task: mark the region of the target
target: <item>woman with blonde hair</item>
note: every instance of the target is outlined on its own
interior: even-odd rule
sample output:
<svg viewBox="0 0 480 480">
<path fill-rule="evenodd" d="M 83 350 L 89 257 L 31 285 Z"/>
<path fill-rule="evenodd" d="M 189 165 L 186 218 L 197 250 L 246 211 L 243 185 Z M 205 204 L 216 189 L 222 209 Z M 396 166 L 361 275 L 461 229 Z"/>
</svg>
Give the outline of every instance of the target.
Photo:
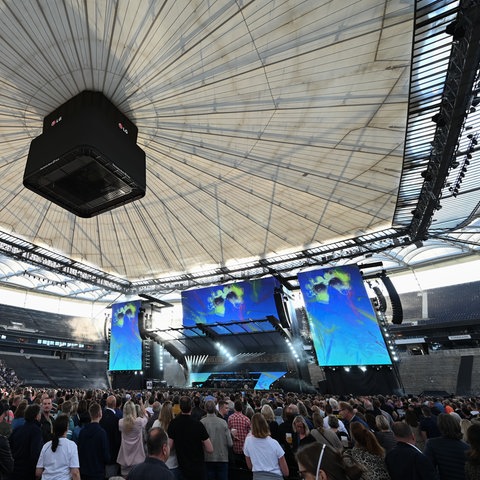
<svg viewBox="0 0 480 480">
<path fill-rule="evenodd" d="M 174 417 L 172 410 L 172 404 L 170 401 L 166 401 L 162 406 L 159 415 L 158 419 L 154 421 L 152 428 L 160 427 L 166 432 L 168 431 L 168 427 L 173 419 Z M 180 475 L 179 466 L 174 444 L 170 450 L 169 456 L 165 463 L 166 465 L 173 474 L 176 480 L 180 480 Z"/>
<path fill-rule="evenodd" d="M 264 416 L 266 420 L 270 430 L 271 437 L 278 441 L 279 439 L 278 430 L 279 426 L 277 422 L 276 421 L 274 412 L 270 405 L 266 404 L 264 404 L 261 409 L 260 413 Z"/>
<path fill-rule="evenodd" d="M 119 420 L 119 429 L 121 433 L 121 442 L 117 460 L 121 467 L 121 474 L 126 477 L 131 469 L 136 465 L 143 462 L 146 456 L 145 452 L 143 431 L 148 420 L 146 416 L 141 417 L 137 415 L 136 406 L 130 399 L 123 405 L 123 418 Z M 140 408 L 144 411 L 143 401 L 140 398 Z"/>
<path fill-rule="evenodd" d="M 317 441 L 312 435 L 309 427 L 303 416 L 297 415 L 293 420 L 292 425 L 294 434 L 293 437 L 293 450 L 294 452 L 299 448 L 308 444 Z"/>
<path fill-rule="evenodd" d="M 354 445 L 350 452 L 350 454 L 354 461 L 364 467 L 365 471 L 362 476 L 362 480 L 391 480 L 387 471 L 384 458 L 385 456 L 385 450 L 379 443 L 374 434 L 359 422 L 353 422 L 350 426 L 350 430 Z"/>
<path fill-rule="evenodd" d="M 271 437 L 267 422 L 261 413 L 256 413 L 252 416 L 251 423 L 251 433 L 246 437 L 243 450 L 248 468 L 253 471 L 253 480 L 283 480 L 283 477 L 288 477 L 289 471 L 285 458 L 283 449 L 278 442 Z"/>
</svg>

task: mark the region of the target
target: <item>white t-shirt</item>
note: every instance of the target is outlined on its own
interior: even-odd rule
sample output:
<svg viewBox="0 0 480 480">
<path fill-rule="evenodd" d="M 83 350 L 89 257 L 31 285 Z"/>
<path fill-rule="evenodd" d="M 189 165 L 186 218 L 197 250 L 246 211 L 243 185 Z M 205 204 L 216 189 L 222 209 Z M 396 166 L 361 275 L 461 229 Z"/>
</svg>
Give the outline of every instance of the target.
<svg viewBox="0 0 480 480">
<path fill-rule="evenodd" d="M 79 463 L 77 445 L 71 440 L 63 437 L 59 439 L 59 445 L 54 453 L 51 448 L 52 442 L 50 441 L 45 444 L 42 449 L 37 464 L 37 468 L 44 468 L 42 476 L 42 480 L 70 480 L 71 478 L 70 468 L 79 468 Z"/>
<path fill-rule="evenodd" d="M 250 434 L 246 437 L 243 450 L 245 455 L 250 458 L 252 465 L 252 472 L 258 472 L 260 471 L 273 473 L 282 476 L 278 460 L 284 455 L 284 451 L 278 442 L 270 437 L 262 438 L 257 438 Z"/>
</svg>

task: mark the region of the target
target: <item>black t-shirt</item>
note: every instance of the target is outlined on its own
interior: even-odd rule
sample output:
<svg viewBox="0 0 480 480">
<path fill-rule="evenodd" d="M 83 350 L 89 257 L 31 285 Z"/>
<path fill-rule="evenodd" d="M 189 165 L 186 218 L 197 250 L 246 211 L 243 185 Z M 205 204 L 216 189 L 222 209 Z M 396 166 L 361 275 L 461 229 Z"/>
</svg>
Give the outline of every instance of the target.
<svg viewBox="0 0 480 480">
<path fill-rule="evenodd" d="M 209 438 L 208 432 L 203 424 L 199 421 L 194 419 L 189 415 L 180 414 L 172 420 L 168 428 L 168 436 L 174 441 L 174 445 L 179 465 L 183 475 L 188 479 L 190 478 L 197 479 L 203 478 L 203 473 L 205 469 L 205 465 L 203 445 L 203 441 Z"/>
</svg>

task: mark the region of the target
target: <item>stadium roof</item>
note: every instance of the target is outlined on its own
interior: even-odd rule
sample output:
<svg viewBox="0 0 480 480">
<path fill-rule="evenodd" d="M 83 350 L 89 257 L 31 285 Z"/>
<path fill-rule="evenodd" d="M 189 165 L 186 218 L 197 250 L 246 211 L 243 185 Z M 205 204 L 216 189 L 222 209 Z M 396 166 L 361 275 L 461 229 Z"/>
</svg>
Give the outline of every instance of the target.
<svg viewBox="0 0 480 480">
<path fill-rule="evenodd" d="M 78 298 L 110 301 L 119 294 L 138 292 L 160 294 L 204 284 L 272 274 L 294 287 L 297 270 L 314 265 L 377 261 L 392 269 L 448 256 L 478 253 L 480 164 L 477 141 L 480 128 L 479 37 L 479 2 L 378 0 L 307 1 L 160 1 L 156 2 L 27 0 L 0 4 L 0 168 L 2 173 L 0 223 L 0 283 Z M 43 117 L 84 89 L 102 92 L 138 126 L 138 143 L 147 157 L 147 195 L 142 199 L 90 219 L 80 218 L 22 187 L 22 179 L 30 142 L 41 133 Z"/>
</svg>

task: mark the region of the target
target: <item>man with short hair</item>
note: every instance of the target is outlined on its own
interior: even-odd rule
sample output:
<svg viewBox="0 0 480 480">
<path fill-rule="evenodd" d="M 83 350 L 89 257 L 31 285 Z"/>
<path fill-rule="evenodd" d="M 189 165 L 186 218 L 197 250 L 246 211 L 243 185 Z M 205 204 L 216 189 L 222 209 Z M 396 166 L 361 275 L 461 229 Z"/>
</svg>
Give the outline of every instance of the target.
<svg viewBox="0 0 480 480">
<path fill-rule="evenodd" d="M 165 463 L 168 459 L 170 450 L 168 437 L 165 431 L 159 427 L 154 427 L 148 432 L 147 441 L 147 445 L 148 455 L 144 462 L 133 467 L 127 476 L 127 480 L 174 480 L 174 475 L 168 468 Z"/>
<path fill-rule="evenodd" d="M 392 480 L 404 480 L 408 479 L 417 480 L 437 480 L 437 476 L 432 463 L 415 445 L 415 437 L 408 423 L 396 421 L 391 427 L 397 441 L 397 445 L 392 450 L 388 452 L 385 458 L 385 463 L 389 474 Z"/>
<path fill-rule="evenodd" d="M 195 396 L 193 399 L 193 406 L 191 415 L 193 419 L 200 420 L 206 415 L 206 411 L 201 407 L 201 400 L 199 396 Z"/>
<path fill-rule="evenodd" d="M 233 459 L 235 468 L 246 469 L 247 467 L 245 457 L 243 450 L 245 439 L 249 433 L 251 428 L 250 418 L 243 414 L 243 404 L 242 400 L 238 399 L 234 403 L 234 413 L 228 417 L 228 426 L 232 434 L 233 440 Z"/>
<path fill-rule="evenodd" d="M 227 401 L 225 400 L 220 400 L 218 403 L 218 416 L 222 418 L 226 421 L 228 422 L 229 413 L 229 406 Z"/>
<path fill-rule="evenodd" d="M 229 455 L 228 448 L 233 445 L 231 434 L 228 428 L 227 422 L 222 418 L 217 415 L 216 406 L 214 401 L 210 400 L 205 403 L 206 412 L 206 416 L 201 419 L 201 423 L 205 426 L 211 440 L 213 447 L 213 453 L 207 453 L 205 459 L 206 460 L 207 474 L 209 480 L 228 480 L 228 467 Z"/>
<path fill-rule="evenodd" d="M 420 434 L 424 441 L 433 438 L 440 437 L 441 435 L 440 431 L 437 424 L 437 417 L 433 414 L 429 406 L 424 405 L 421 409 L 422 415 L 419 424 Z"/>
<path fill-rule="evenodd" d="M 105 477 L 105 466 L 110 462 L 110 457 L 108 441 L 106 431 L 98 424 L 102 417 L 102 411 L 99 403 L 91 403 L 88 410 L 90 415 L 90 422 L 85 425 L 80 432 L 78 440 L 78 452 L 80 467 L 81 480 L 103 480 Z"/>
<path fill-rule="evenodd" d="M 116 412 L 117 398 L 113 395 L 111 395 L 106 398 L 106 406 L 99 422 L 100 426 L 104 429 L 107 434 L 109 449 L 109 462 L 105 467 L 105 474 L 106 478 L 118 475 L 119 470 L 119 466 L 116 462 L 121 442 L 121 434 L 119 430 L 119 418 Z"/>
<path fill-rule="evenodd" d="M 343 402 L 339 402 L 339 414 L 344 423 L 347 430 L 350 431 L 350 427 L 351 423 L 358 422 L 362 424 L 367 430 L 371 431 L 370 426 L 361 418 L 356 414 L 352 406 L 350 403 L 341 401 Z"/>
<path fill-rule="evenodd" d="M 285 453 L 285 457 L 290 473 L 290 477 L 296 477 L 298 470 L 298 465 L 295 458 L 294 452 L 298 444 L 297 434 L 294 430 L 293 425 L 293 421 L 296 416 L 299 415 L 299 410 L 297 405 L 293 403 L 287 403 L 283 410 L 283 422 L 279 425 L 277 433 L 277 438 Z"/>
<path fill-rule="evenodd" d="M 42 432 L 43 442 L 44 444 L 53 439 L 53 426 L 54 418 L 51 413 L 52 409 L 52 400 L 47 394 L 43 394 L 41 401 L 41 413 L 40 424 Z"/>
<path fill-rule="evenodd" d="M 36 465 L 43 446 L 43 439 L 40 424 L 41 406 L 35 403 L 27 406 L 24 416 L 25 422 L 23 425 L 13 430 L 9 438 L 10 447 L 14 461 L 14 469 L 10 478 L 13 480 L 34 480 Z"/>
<path fill-rule="evenodd" d="M 213 453 L 213 447 L 207 431 L 204 425 L 200 421 L 195 420 L 191 417 L 192 403 L 191 398 L 187 396 L 181 396 L 179 403 L 181 413 L 174 418 L 169 425 L 168 430 L 168 436 L 170 440 L 170 448 L 175 448 L 180 471 L 185 480 L 202 480 L 206 479 L 206 469 L 204 453 Z"/>
</svg>

